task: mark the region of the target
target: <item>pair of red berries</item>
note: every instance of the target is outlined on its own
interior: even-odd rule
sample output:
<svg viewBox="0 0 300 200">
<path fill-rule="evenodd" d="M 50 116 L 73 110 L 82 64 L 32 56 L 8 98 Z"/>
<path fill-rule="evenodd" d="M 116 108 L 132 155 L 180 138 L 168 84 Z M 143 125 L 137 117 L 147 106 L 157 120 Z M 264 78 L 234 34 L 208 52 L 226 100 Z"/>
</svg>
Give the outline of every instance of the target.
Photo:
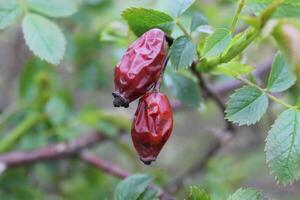
<svg viewBox="0 0 300 200">
<path fill-rule="evenodd" d="M 157 91 L 157 84 L 159 85 L 160 79 L 163 73 L 165 65 L 167 61 L 167 56 L 168 48 L 165 33 L 159 29 L 151 29 L 135 41 L 128 49 L 115 69 L 115 92 L 113 92 L 115 107 L 128 107 L 131 102 L 139 98 L 140 98 L 138 106 L 134 116 L 131 132 L 132 141 L 141 161 L 148 165 L 153 161 L 155 161 L 159 153 L 171 134 L 173 127 L 173 113 L 167 96 Z M 150 88 L 154 88 L 154 91 L 149 92 Z"/>
</svg>

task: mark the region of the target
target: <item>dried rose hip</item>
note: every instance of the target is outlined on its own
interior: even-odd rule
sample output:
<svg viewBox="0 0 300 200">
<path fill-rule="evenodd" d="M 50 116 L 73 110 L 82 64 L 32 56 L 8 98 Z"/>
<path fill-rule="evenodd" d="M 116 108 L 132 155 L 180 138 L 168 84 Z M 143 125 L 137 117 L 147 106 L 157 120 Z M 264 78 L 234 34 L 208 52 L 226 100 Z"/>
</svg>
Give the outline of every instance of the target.
<svg viewBox="0 0 300 200">
<path fill-rule="evenodd" d="M 124 107 L 128 107 L 129 103 L 140 97 L 144 94 L 157 82 L 164 67 L 164 65 L 167 55 L 167 47 L 166 36 L 164 32 L 159 29 L 152 29 L 145 33 L 129 47 L 119 63 L 115 69 L 115 76 L 114 80 L 115 84 L 115 92 L 112 93 L 114 97 L 114 106 L 117 107 L 123 106 Z"/>
<path fill-rule="evenodd" d="M 141 161 L 148 165 L 150 165 L 152 161 L 155 161 L 157 156 L 168 139 L 172 132 L 173 126 L 173 116 L 172 109 L 168 100 L 167 96 L 159 92 L 149 92 L 144 95 L 140 100 L 136 111 L 132 125 L 131 135 L 134 146 L 139 155 Z"/>
</svg>

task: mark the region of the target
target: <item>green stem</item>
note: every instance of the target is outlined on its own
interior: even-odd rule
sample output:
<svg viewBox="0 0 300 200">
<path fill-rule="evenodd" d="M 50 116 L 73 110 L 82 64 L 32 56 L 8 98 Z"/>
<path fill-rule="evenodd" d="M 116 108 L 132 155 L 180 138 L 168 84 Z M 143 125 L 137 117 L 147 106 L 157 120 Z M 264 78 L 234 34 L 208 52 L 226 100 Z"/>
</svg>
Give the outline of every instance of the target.
<svg viewBox="0 0 300 200">
<path fill-rule="evenodd" d="M 17 113 L 21 112 L 25 109 L 29 107 L 29 103 L 20 102 L 17 104 L 18 103 L 14 103 L 11 105 L 6 109 L 3 112 L 0 116 L 0 130 L 2 130 L 5 126 L 10 118 L 17 114 Z"/>
<path fill-rule="evenodd" d="M 238 21 L 238 19 L 243 8 L 245 4 L 245 0 L 240 0 L 238 6 L 238 7 L 235 14 L 234 18 L 232 22 L 230 30 L 231 30 L 231 33 L 234 33 L 236 25 Z"/>
<path fill-rule="evenodd" d="M 176 24 L 183 33 L 191 40 L 192 40 L 192 37 L 180 22 L 179 19 L 176 19 L 175 24 L 176 22 Z"/>
<path fill-rule="evenodd" d="M 29 12 L 28 9 L 26 0 L 19 0 L 19 3 L 24 13 L 27 14 Z"/>
<path fill-rule="evenodd" d="M 46 115 L 42 114 L 33 114 L 29 116 L 10 133 L 5 138 L 0 141 L 0 152 L 4 152 L 10 150 L 31 128 L 39 122 L 45 119 L 46 117 Z"/>
<path fill-rule="evenodd" d="M 277 0 L 272 3 L 272 4 L 268 6 L 260 16 L 260 20 L 261 28 L 263 28 L 269 19 L 277 9 L 284 1 L 285 0 Z"/>
<path fill-rule="evenodd" d="M 244 36 L 242 36 L 242 39 L 236 43 L 236 44 L 231 47 L 225 55 L 221 56 L 220 61 L 221 63 L 225 63 L 230 61 L 236 57 L 236 56 L 241 54 L 241 52 L 245 50 L 259 35 L 260 33 L 260 31 L 255 29 L 250 29 L 246 31 Z"/>
<path fill-rule="evenodd" d="M 244 33 L 245 35 L 240 38 L 240 40 L 235 43 L 225 54 L 210 60 L 206 60 L 206 59 L 201 60 L 200 65 L 196 67 L 199 69 L 199 70 L 208 72 L 213 69 L 220 64 L 229 62 L 237 56 L 241 54 L 259 35 L 260 33 L 260 31 L 255 29 L 249 29 Z"/>
<path fill-rule="evenodd" d="M 260 35 L 261 30 L 265 25 L 268 20 L 276 10 L 278 7 L 283 1 L 284 0 L 276 0 L 269 6 L 266 9 L 260 16 L 259 19 L 260 19 L 261 27 L 257 29 L 249 29 L 244 32 L 245 35 L 240 38 L 226 53 L 226 54 L 220 56 L 212 59 L 211 60 L 203 59 L 201 61 L 197 67 L 198 70 L 208 72 L 214 68 L 216 66 L 220 64 L 229 62 L 230 61 L 240 54 Z"/>
<path fill-rule="evenodd" d="M 260 87 L 254 83 L 242 77 L 237 77 L 237 79 L 250 86 L 254 87 L 258 89 L 268 96 L 270 99 L 279 104 L 283 106 L 284 107 L 291 109 L 297 109 L 297 107 L 289 104 L 285 102 L 271 94 L 267 92 L 267 90 Z"/>
</svg>

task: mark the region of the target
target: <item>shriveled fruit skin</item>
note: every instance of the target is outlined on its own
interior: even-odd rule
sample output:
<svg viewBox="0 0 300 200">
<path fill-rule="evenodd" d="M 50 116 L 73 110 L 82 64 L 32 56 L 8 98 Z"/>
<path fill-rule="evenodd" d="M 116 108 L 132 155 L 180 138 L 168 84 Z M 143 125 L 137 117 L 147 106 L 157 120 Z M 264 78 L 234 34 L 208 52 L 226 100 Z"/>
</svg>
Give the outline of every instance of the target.
<svg viewBox="0 0 300 200">
<path fill-rule="evenodd" d="M 132 125 L 131 135 L 134 146 L 139 156 L 141 161 L 148 165 L 155 161 L 159 153 L 169 138 L 172 132 L 173 128 L 173 114 L 171 106 L 167 96 L 159 92 L 152 92 L 150 93 L 146 93 L 139 101 L 137 109 L 135 113 L 134 118 Z"/>
<path fill-rule="evenodd" d="M 132 44 L 127 50 L 120 61 L 115 68 L 114 74 L 114 78 L 115 90 L 113 93 L 114 99 L 114 106 L 117 107 L 123 106 L 124 107 L 128 107 L 130 103 L 145 94 L 159 79 L 164 66 L 168 51 L 166 37 L 165 33 L 159 29 L 152 29 L 145 33 Z"/>
</svg>

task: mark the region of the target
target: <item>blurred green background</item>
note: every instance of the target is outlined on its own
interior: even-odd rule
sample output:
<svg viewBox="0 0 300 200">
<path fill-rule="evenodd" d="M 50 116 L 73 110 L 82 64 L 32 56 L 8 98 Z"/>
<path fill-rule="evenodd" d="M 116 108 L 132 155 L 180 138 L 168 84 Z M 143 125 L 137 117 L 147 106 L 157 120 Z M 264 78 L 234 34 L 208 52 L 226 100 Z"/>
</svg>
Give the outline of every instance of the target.
<svg viewBox="0 0 300 200">
<path fill-rule="evenodd" d="M 19 23 L 0 33 L 0 140 L 6 136 L 29 115 L 36 110 L 43 109 L 50 115 L 50 119 L 31 128 L 16 145 L 14 150 L 31 150 L 50 144 L 68 140 L 96 130 L 102 131 L 113 139 L 93 147 L 93 152 L 102 159 L 110 161 L 133 173 L 144 173 L 151 174 L 162 188 L 184 173 L 200 159 L 205 151 L 213 142 L 216 137 L 215 133 L 221 130 L 224 125 L 223 116 L 213 102 L 205 102 L 197 109 L 186 106 L 175 112 L 174 133 L 152 166 L 145 166 L 140 162 L 135 154 L 129 134 L 116 139 L 119 128 L 113 123 L 103 120 L 101 114 L 108 113 L 128 121 L 128 128 L 137 103 L 132 104 L 129 109 L 116 108 L 112 107 L 113 69 L 127 47 L 135 38 L 121 18 L 121 12 L 128 7 L 142 7 L 158 9 L 170 13 L 172 8 L 167 1 L 159 0 L 77 0 L 79 5 L 78 12 L 71 17 L 56 20 L 62 29 L 67 39 L 66 55 L 62 63 L 56 67 L 52 66 L 32 55 L 25 44 Z M 186 179 L 182 188 L 173 195 L 180 199 L 186 197 L 189 185 L 196 185 L 208 191 L 214 200 L 223 200 L 239 187 L 253 187 L 257 188 L 273 199 L 287 200 L 300 199 L 299 182 L 285 187 L 277 185 L 265 162 L 264 142 L 268 129 L 273 122 L 274 114 L 280 110 L 274 105 L 273 113 L 266 115 L 261 123 L 255 126 L 239 128 L 237 137 L 212 159 L 204 171 Z M 113 199 L 113 193 L 119 179 L 91 167 L 76 158 L 49 161 L 27 166 L 10 169 L 0 168 L 0 200 L 30 200 L 34 199 L 65 200 L 80 200 Z M 181 19 L 188 28 L 190 22 L 188 20 L 193 13 L 202 12 L 214 27 L 225 27 L 230 24 L 236 5 L 230 1 L 222 0 L 198 0 Z M 247 51 L 245 60 L 256 67 L 260 67 L 272 59 L 275 49 L 271 41 L 262 39 L 259 43 L 251 46 Z M 168 90 L 164 90 L 174 102 L 176 100 Z M 211 80 L 214 82 L 227 81 L 223 80 Z M 179 34 L 179 30 L 175 30 L 175 34 Z"/>
</svg>

